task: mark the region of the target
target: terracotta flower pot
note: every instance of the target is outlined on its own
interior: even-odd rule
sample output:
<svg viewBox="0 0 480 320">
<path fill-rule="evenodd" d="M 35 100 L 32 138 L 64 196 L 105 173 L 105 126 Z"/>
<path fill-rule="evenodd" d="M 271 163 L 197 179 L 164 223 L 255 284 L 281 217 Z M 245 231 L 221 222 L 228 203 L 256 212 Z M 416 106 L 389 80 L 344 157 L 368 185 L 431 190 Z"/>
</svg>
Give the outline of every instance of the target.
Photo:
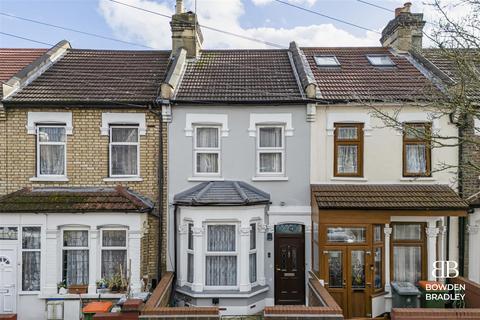
<svg viewBox="0 0 480 320">
<path fill-rule="evenodd" d="M 68 293 L 73 294 L 83 294 L 87 293 L 88 289 L 88 285 L 72 285 L 68 286 Z"/>
</svg>

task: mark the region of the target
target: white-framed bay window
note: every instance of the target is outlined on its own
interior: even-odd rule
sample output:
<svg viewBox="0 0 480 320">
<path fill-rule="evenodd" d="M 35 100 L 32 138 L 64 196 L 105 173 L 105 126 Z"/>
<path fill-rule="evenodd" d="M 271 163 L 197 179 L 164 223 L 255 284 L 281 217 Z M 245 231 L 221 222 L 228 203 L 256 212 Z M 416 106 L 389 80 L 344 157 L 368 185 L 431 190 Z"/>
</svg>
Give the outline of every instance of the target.
<svg viewBox="0 0 480 320">
<path fill-rule="evenodd" d="M 221 176 L 221 150 L 220 127 L 216 126 L 199 125 L 195 126 L 194 143 L 194 175 L 199 176 Z"/>
<path fill-rule="evenodd" d="M 87 285 L 89 282 L 89 244 L 90 246 L 89 237 L 89 233 L 88 229 L 67 228 L 62 230 L 62 279 L 66 282 L 67 286 L 72 285 Z"/>
<path fill-rule="evenodd" d="M 259 176 L 283 176 L 285 173 L 285 139 L 284 126 L 280 125 L 259 125 L 257 128 L 257 137 L 256 174 Z"/>
<path fill-rule="evenodd" d="M 101 276 L 105 279 L 110 279 L 115 275 L 120 274 L 124 276 L 127 276 L 128 242 L 127 229 L 115 228 L 103 228 L 101 231 Z"/>
<path fill-rule="evenodd" d="M 139 128 L 138 126 L 126 125 L 111 125 L 110 128 L 109 159 L 109 169 L 110 177 L 116 178 L 117 177 L 139 177 L 140 167 L 140 151 Z"/>
<path fill-rule="evenodd" d="M 256 227 L 256 223 L 251 223 L 250 226 L 250 238 L 249 259 L 249 277 L 250 283 L 255 284 L 257 283 L 257 240 Z"/>
<path fill-rule="evenodd" d="M 66 177 L 66 158 L 67 146 L 66 129 L 65 125 L 42 125 L 38 124 L 36 127 L 37 139 L 36 161 L 37 165 L 36 167 L 37 177 L 47 178 L 52 177 L 50 178 Z"/>
<path fill-rule="evenodd" d="M 205 263 L 205 285 L 206 289 L 238 289 L 238 255 L 237 232 L 237 224 L 206 224 L 206 240 Z"/>
<path fill-rule="evenodd" d="M 40 292 L 41 263 L 41 226 L 23 226 L 21 231 L 22 271 L 21 292 Z"/>
</svg>

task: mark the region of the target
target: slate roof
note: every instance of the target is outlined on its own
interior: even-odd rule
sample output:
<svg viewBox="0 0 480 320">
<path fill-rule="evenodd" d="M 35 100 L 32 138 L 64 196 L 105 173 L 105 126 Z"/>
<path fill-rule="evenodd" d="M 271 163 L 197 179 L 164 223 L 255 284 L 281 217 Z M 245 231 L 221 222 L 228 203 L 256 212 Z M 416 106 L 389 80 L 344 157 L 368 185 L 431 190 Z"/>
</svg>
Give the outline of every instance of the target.
<svg viewBox="0 0 480 320">
<path fill-rule="evenodd" d="M 270 195 L 242 181 L 215 181 L 211 182 L 203 182 L 174 196 L 174 203 L 178 205 L 195 206 L 223 206 L 246 205 L 266 204 L 270 203 Z"/>
<path fill-rule="evenodd" d="M 175 98 L 176 101 L 229 103 L 268 102 L 303 102 L 303 93 L 297 79 L 288 50 L 204 50 L 198 60 L 189 62 Z"/>
<path fill-rule="evenodd" d="M 15 192 L 11 193 L 0 198 L 0 213 L 33 212 L 57 212 L 61 213 L 82 212 L 150 212 L 153 208 L 153 203 L 148 199 L 124 187 L 118 186 L 114 188 L 100 187 L 85 188 L 73 187 L 29 188 L 25 188 Z"/>
<path fill-rule="evenodd" d="M 34 49 L 12 48 L 0 48 L 0 80 L 5 82 L 15 75 L 18 72 L 24 68 L 45 53 L 49 49 Z M 2 94 L 2 87 L 0 84 L 0 97 Z"/>
<path fill-rule="evenodd" d="M 321 98 L 328 101 L 403 101 L 424 100 L 431 96 L 433 90 L 437 92 L 430 82 L 405 56 L 395 55 L 387 48 L 379 47 L 343 47 L 333 48 L 323 47 L 319 48 L 311 47 L 300 48 L 304 53 L 314 76 L 321 94 Z M 395 64 L 395 67 L 379 67 L 371 65 L 366 56 L 367 54 L 378 55 L 388 55 Z M 315 55 L 334 55 L 340 63 L 340 67 L 318 67 L 314 59 Z"/>
<path fill-rule="evenodd" d="M 161 83 L 164 79 L 169 60 L 170 51 L 144 51 L 68 49 L 67 53 L 47 70 L 30 84 L 13 96 L 10 101 L 17 103 L 62 103 L 66 102 L 73 103 L 97 103 L 120 102 L 146 103 L 151 102 L 156 98 Z"/>
<path fill-rule="evenodd" d="M 391 210 L 395 209 L 414 210 L 445 210 L 458 209 L 465 210 L 468 206 L 448 185 L 428 185 L 424 184 L 408 185 L 343 185 L 329 184 L 327 185 L 311 185 L 312 195 L 320 209 L 356 209 L 373 210 L 384 209 Z"/>
</svg>

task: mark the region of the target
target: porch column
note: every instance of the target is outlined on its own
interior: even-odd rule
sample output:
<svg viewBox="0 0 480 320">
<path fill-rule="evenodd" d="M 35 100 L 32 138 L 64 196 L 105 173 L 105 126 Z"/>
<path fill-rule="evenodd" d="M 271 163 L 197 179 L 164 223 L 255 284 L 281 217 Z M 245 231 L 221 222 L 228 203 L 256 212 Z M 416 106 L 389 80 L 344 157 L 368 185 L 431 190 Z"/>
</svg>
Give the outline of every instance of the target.
<svg viewBox="0 0 480 320">
<path fill-rule="evenodd" d="M 45 269 L 41 273 L 42 276 L 45 276 L 45 280 L 44 286 L 42 289 L 42 294 L 49 295 L 53 294 L 57 294 L 57 284 L 62 278 L 62 256 L 58 248 L 61 237 L 61 231 L 56 229 L 46 229 L 46 243 L 44 251 L 45 252 L 41 259 L 45 259 Z"/>
<path fill-rule="evenodd" d="M 264 268 L 265 260 L 265 241 L 267 226 L 264 224 L 259 224 L 258 229 L 257 252 L 257 281 L 259 285 L 265 285 L 266 283 L 265 272 Z"/>
<path fill-rule="evenodd" d="M 469 259 L 468 278 L 473 281 L 480 283 L 480 257 L 477 244 L 480 243 L 480 224 L 479 226 L 480 221 L 477 221 L 477 224 L 469 225 L 467 230 L 469 238 Z"/>
<path fill-rule="evenodd" d="M 179 244 L 177 257 L 178 261 L 179 270 L 177 270 L 178 284 L 180 286 L 184 286 L 187 281 L 187 274 L 188 270 L 187 261 L 187 256 L 186 251 L 187 253 L 188 239 L 188 224 L 183 222 L 178 228 L 178 244 Z"/>
<path fill-rule="evenodd" d="M 142 284 L 141 281 L 141 270 L 140 272 L 141 267 L 140 263 L 141 259 L 141 246 L 142 232 L 139 230 L 129 230 L 128 233 L 129 241 L 128 254 L 129 258 L 127 261 L 127 268 L 130 268 L 130 272 L 131 282 L 130 286 L 132 292 L 140 292 Z"/>
<path fill-rule="evenodd" d="M 384 259 L 385 263 L 384 262 L 385 268 L 385 291 L 389 293 L 390 295 L 391 291 L 391 288 L 390 283 L 391 279 L 390 270 L 390 237 L 392 232 L 392 228 L 388 225 L 390 224 L 385 224 L 384 231 L 384 237 L 385 255 Z"/>
<path fill-rule="evenodd" d="M 447 228 L 446 226 L 442 224 L 438 229 L 439 229 L 438 239 L 439 251 L 438 249 L 439 255 L 438 260 L 444 261 L 445 259 L 446 261 L 446 236 Z"/>
<path fill-rule="evenodd" d="M 433 266 L 436 260 L 436 252 L 437 236 L 439 232 L 439 228 L 436 227 L 435 222 L 430 221 L 429 223 L 428 221 L 428 227 L 426 228 L 427 240 L 427 261 L 428 265 L 427 266 L 428 274 L 427 276 L 429 281 L 434 281 L 437 279 L 433 276 L 432 272 L 433 270 Z"/>
<path fill-rule="evenodd" d="M 89 262 L 89 277 L 88 290 L 88 294 L 96 294 L 96 280 L 101 278 L 101 261 L 98 261 L 98 255 L 99 257 L 98 250 L 99 246 L 98 242 L 98 238 L 100 231 L 96 229 L 97 228 L 92 226 L 90 230 L 90 239 Z"/>
<path fill-rule="evenodd" d="M 239 287 L 240 291 L 246 292 L 251 290 L 251 285 L 249 275 L 249 260 L 250 238 L 250 232 L 251 228 L 248 222 L 242 224 L 240 228 L 240 240 L 239 244 L 240 248 L 239 256 L 240 262 L 239 260 L 240 282 Z"/>
<path fill-rule="evenodd" d="M 194 247 L 195 251 L 194 252 L 194 275 L 192 287 L 192 291 L 197 292 L 202 292 L 204 285 L 204 249 L 203 245 L 204 233 L 204 229 L 202 225 L 202 222 L 198 220 L 194 220 L 194 225 L 192 231 Z"/>
</svg>

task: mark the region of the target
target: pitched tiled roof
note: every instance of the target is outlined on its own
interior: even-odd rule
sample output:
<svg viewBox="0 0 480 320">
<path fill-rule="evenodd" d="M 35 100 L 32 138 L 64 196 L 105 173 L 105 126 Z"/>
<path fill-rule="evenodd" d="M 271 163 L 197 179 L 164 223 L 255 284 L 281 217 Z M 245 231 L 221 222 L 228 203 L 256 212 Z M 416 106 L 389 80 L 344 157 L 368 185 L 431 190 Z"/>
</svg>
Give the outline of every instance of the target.
<svg viewBox="0 0 480 320">
<path fill-rule="evenodd" d="M 124 51 L 69 49 L 63 57 L 29 85 L 14 95 L 10 101 L 18 103 L 49 103 L 75 102 L 86 103 L 131 102 L 144 103 L 151 102 L 156 98 L 160 85 L 164 78 L 169 61 L 170 51 Z"/>
<path fill-rule="evenodd" d="M 244 205 L 267 204 L 270 202 L 270 195 L 244 182 L 238 181 L 216 181 L 212 182 L 205 182 L 180 193 L 174 196 L 174 200 L 175 204 L 193 206 L 212 205 Z"/>
<path fill-rule="evenodd" d="M 153 203 L 149 200 L 121 186 L 113 188 L 79 188 L 75 187 L 67 188 L 39 188 L 31 189 L 27 188 L 11 193 L 0 198 L 0 212 L 6 213 L 25 212 L 58 212 L 62 213 L 79 212 L 150 212 L 153 208 Z"/>
<path fill-rule="evenodd" d="M 6 82 L 8 80 L 18 72 L 24 68 L 45 53 L 49 49 L 33 49 L 11 48 L 0 48 L 0 81 Z M 0 83 L 0 97 L 2 94 L 2 87 Z"/>
<path fill-rule="evenodd" d="M 176 101 L 213 102 L 233 102 L 273 102 L 302 101 L 302 94 L 290 59 L 288 50 L 204 50 L 198 60 L 189 62 L 175 98 Z"/>
<path fill-rule="evenodd" d="M 430 82 L 406 57 L 392 54 L 388 48 L 378 47 L 356 47 L 334 48 L 310 48 L 301 48 L 306 56 L 313 73 L 323 99 L 327 100 L 342 101 L 400 101 L 425 100 L 432 92 L 433 88 Z M 395 64 L 395 67 L 377 67 L 370 64 L 366 56 L 367 54 L 388 55 Z M 315 55 L 335 55 L 340 63 L 340 67 L 318 67 L 314 59 Z"/>
<path fill-rule="evenodd" d="M 429 185 L 425 184 L 407 185 L 343 185 L 330 184 L 326 185 L 311 185 L 312 194 L 317 204 L 320 209 L 394 209 L 417 210 L 425 209 L 434 210 L 461 209 L 465 209 L 469 206 L 447 185 Z"/>
</svg>

